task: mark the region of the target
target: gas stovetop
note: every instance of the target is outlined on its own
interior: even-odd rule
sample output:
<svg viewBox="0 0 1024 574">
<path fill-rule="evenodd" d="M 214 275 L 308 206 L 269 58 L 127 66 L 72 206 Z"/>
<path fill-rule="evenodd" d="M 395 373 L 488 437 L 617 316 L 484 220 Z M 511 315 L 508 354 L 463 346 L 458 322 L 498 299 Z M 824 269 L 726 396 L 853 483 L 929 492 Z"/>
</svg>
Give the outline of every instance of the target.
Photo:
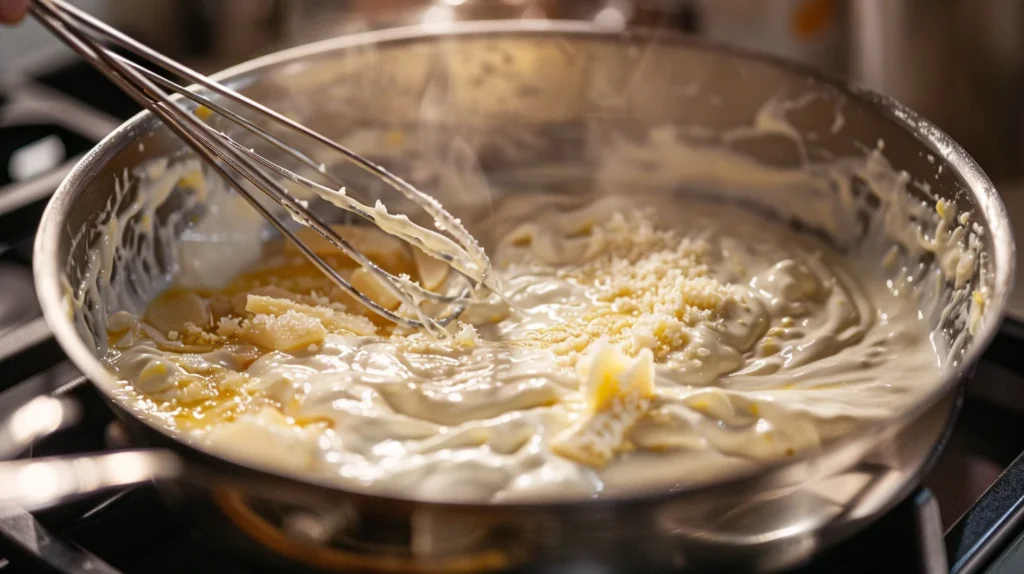
<svg viewBox="0 0 1024 574">
<path fill-rule="evenodd" d="M 138 111 L 134 104 L 84 64 L 78 61 L 0 92 L 0 417 L 34 396 L 45 393 L 69 396 L 83 405 L 84 418 L 76 426 L 48 437 L 22 456 L 33 457 L 103 450 L 116 446 L 119 426 L 97 392 L 66 359 L 42 321 L 31 279 L 31 243 L 44 203 L 77 159 L 121 122 Z M 866 572 L 937 573 L 1024 572 L 1024 417 L 1024 323 L 1008 320 L 964 391 L 960 418 L 945 450 L 919 489 L 885 516 L 854 537 L 796 572 L 862 573 Z M 138 486 L 107 493 L 48 511 L 0 513 L 0 574 L 29 572 L 168 573 L 246 573 L 255 571 L 208 546 L 163 503 L 153 486 Z"/>
</svg>

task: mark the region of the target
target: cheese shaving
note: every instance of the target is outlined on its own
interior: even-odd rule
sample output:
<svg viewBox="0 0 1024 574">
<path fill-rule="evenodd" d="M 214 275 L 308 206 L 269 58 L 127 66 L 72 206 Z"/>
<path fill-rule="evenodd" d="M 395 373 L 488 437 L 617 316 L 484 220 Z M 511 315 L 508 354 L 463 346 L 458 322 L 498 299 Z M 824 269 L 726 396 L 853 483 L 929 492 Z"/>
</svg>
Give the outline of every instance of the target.
<svg viewBox="0 0 1024 574">
<path fill-rule="evenodd" d="M 601 467 L 607 464 L 616 453 L 627 448 L 626 439 L 628 432 L 647 412 L 654 394 L 654 358 L 650 349 L 642 349 L 636 358 L 630 359 L 619 346 L 609 343 L 607 338 L 601 338 L 591 346 L 577 365 L 577 373 L 582 382 L 581 388 L 585 406 L 583 413 L 573 425 L 555 437 L 551 444 L 552 450 L 562 456 L 590 466 Z"/>
</svg>

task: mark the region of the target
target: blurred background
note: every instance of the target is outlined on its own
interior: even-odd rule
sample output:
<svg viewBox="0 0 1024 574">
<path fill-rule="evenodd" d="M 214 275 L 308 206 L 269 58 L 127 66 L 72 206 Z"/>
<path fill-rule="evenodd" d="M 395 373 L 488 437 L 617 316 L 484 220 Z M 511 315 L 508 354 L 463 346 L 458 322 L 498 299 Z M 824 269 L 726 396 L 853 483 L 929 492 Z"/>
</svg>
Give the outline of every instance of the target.
<svg viewBox="0 0 1024 574">
<path fill-rule="evenodd" d="M 899 99 L 944 128 L 976 157 L 995 180 L 1011 180 L 1024 172 L 1024 106 L 1018 105 L 1024 92 L 1024 2 L 1014 0 L 251 0 L 80 0 L 76 3 L 163 51 L 210 71 L 280 48 L 347 33 L 409 24 L 479 19 L 530 18 L 585 19 L 610 27 L 658 26 L 805 62 L 831 73 L 845 77 Z M 0 32 L 0 77 L 58 66 L 70 55 L 31 21 L 18 29 Z"/>
</svg>

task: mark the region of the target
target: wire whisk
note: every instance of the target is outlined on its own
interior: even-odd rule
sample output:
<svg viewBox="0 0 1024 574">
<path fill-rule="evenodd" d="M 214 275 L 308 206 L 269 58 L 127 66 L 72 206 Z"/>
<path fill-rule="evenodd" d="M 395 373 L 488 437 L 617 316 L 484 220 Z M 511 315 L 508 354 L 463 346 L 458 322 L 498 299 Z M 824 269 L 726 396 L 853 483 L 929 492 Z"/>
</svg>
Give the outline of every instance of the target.
<svg viewBox="0 0 1024 574">
<path fill-rule="evenodd" d="M 432 197 L 364 157 L 309 128 L 149 48 L 63 0 L 32 0 L 29 11 L 36 19 L 136 101 L 160 118 L 164 124 L 182 139 L 306 257 L 337 286 L 377 314 L 397 324 L 427 330 L 440 337 L 448 334 L 444 327 L 457 318 L 481 290 L 498 291 L 486 253 L 467 230 Z M 287 190 L 281 180 L 297 184 L 337 206 L 368 221 L 386 233 L 403 240 L 451 267 L 460 283 L 446 293 L 429 290 L 405 275 L 395 275 L 379 267 L 307 208 L 306 204 Z M 381 179 L 431 216 L 437 231 L 412 223 L 407 216 L 390 213 L 379 201 L 373 208 L 346 194 L 342 183 L 326 172 L 324 165 L 259 125 L 200 93 L 175 82 L 112 51 L 107 45 L 120 48 L 164 71 L 230 101 L 287 130 L 327 147 L 348 161 Z M 374 276 L 377 281 L 402 304 L 392 311 L 358 290 L 253 194 L 243 181 L 248 182 L 286 210 L 290 218 L 311 229 Z M 211 126 L 187 107 L 186 99 L 244 129 L 326 178 L 335 188 L 326 187 L 272 161 Z"/>
</svg>

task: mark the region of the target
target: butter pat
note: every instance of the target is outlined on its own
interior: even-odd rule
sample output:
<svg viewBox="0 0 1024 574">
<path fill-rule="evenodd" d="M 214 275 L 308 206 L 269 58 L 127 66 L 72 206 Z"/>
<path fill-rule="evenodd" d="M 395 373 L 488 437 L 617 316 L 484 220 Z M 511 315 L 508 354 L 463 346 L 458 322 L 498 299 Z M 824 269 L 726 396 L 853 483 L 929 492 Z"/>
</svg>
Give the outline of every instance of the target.
<svg viewBox="0 0 1024 574">
<path fill-rule="evenodd" d="M 551 445 L 553 451 L 563 457 L 595 467 L 605 466 L 616 453 L 624 449 L 628 432 L 645 414 L 650 406 L 654 391 L 654 358 L 651 349 L 642 349 L 635 358 L 628 357 L 620 346 L 609 343 L 605 337 L 590 346 L 585 355 L 576 365 L 577 375 L 582 382 L 581 389 L 585 403 L 584 412 L 578 421 L 554 438 Z"/>
</svg>

